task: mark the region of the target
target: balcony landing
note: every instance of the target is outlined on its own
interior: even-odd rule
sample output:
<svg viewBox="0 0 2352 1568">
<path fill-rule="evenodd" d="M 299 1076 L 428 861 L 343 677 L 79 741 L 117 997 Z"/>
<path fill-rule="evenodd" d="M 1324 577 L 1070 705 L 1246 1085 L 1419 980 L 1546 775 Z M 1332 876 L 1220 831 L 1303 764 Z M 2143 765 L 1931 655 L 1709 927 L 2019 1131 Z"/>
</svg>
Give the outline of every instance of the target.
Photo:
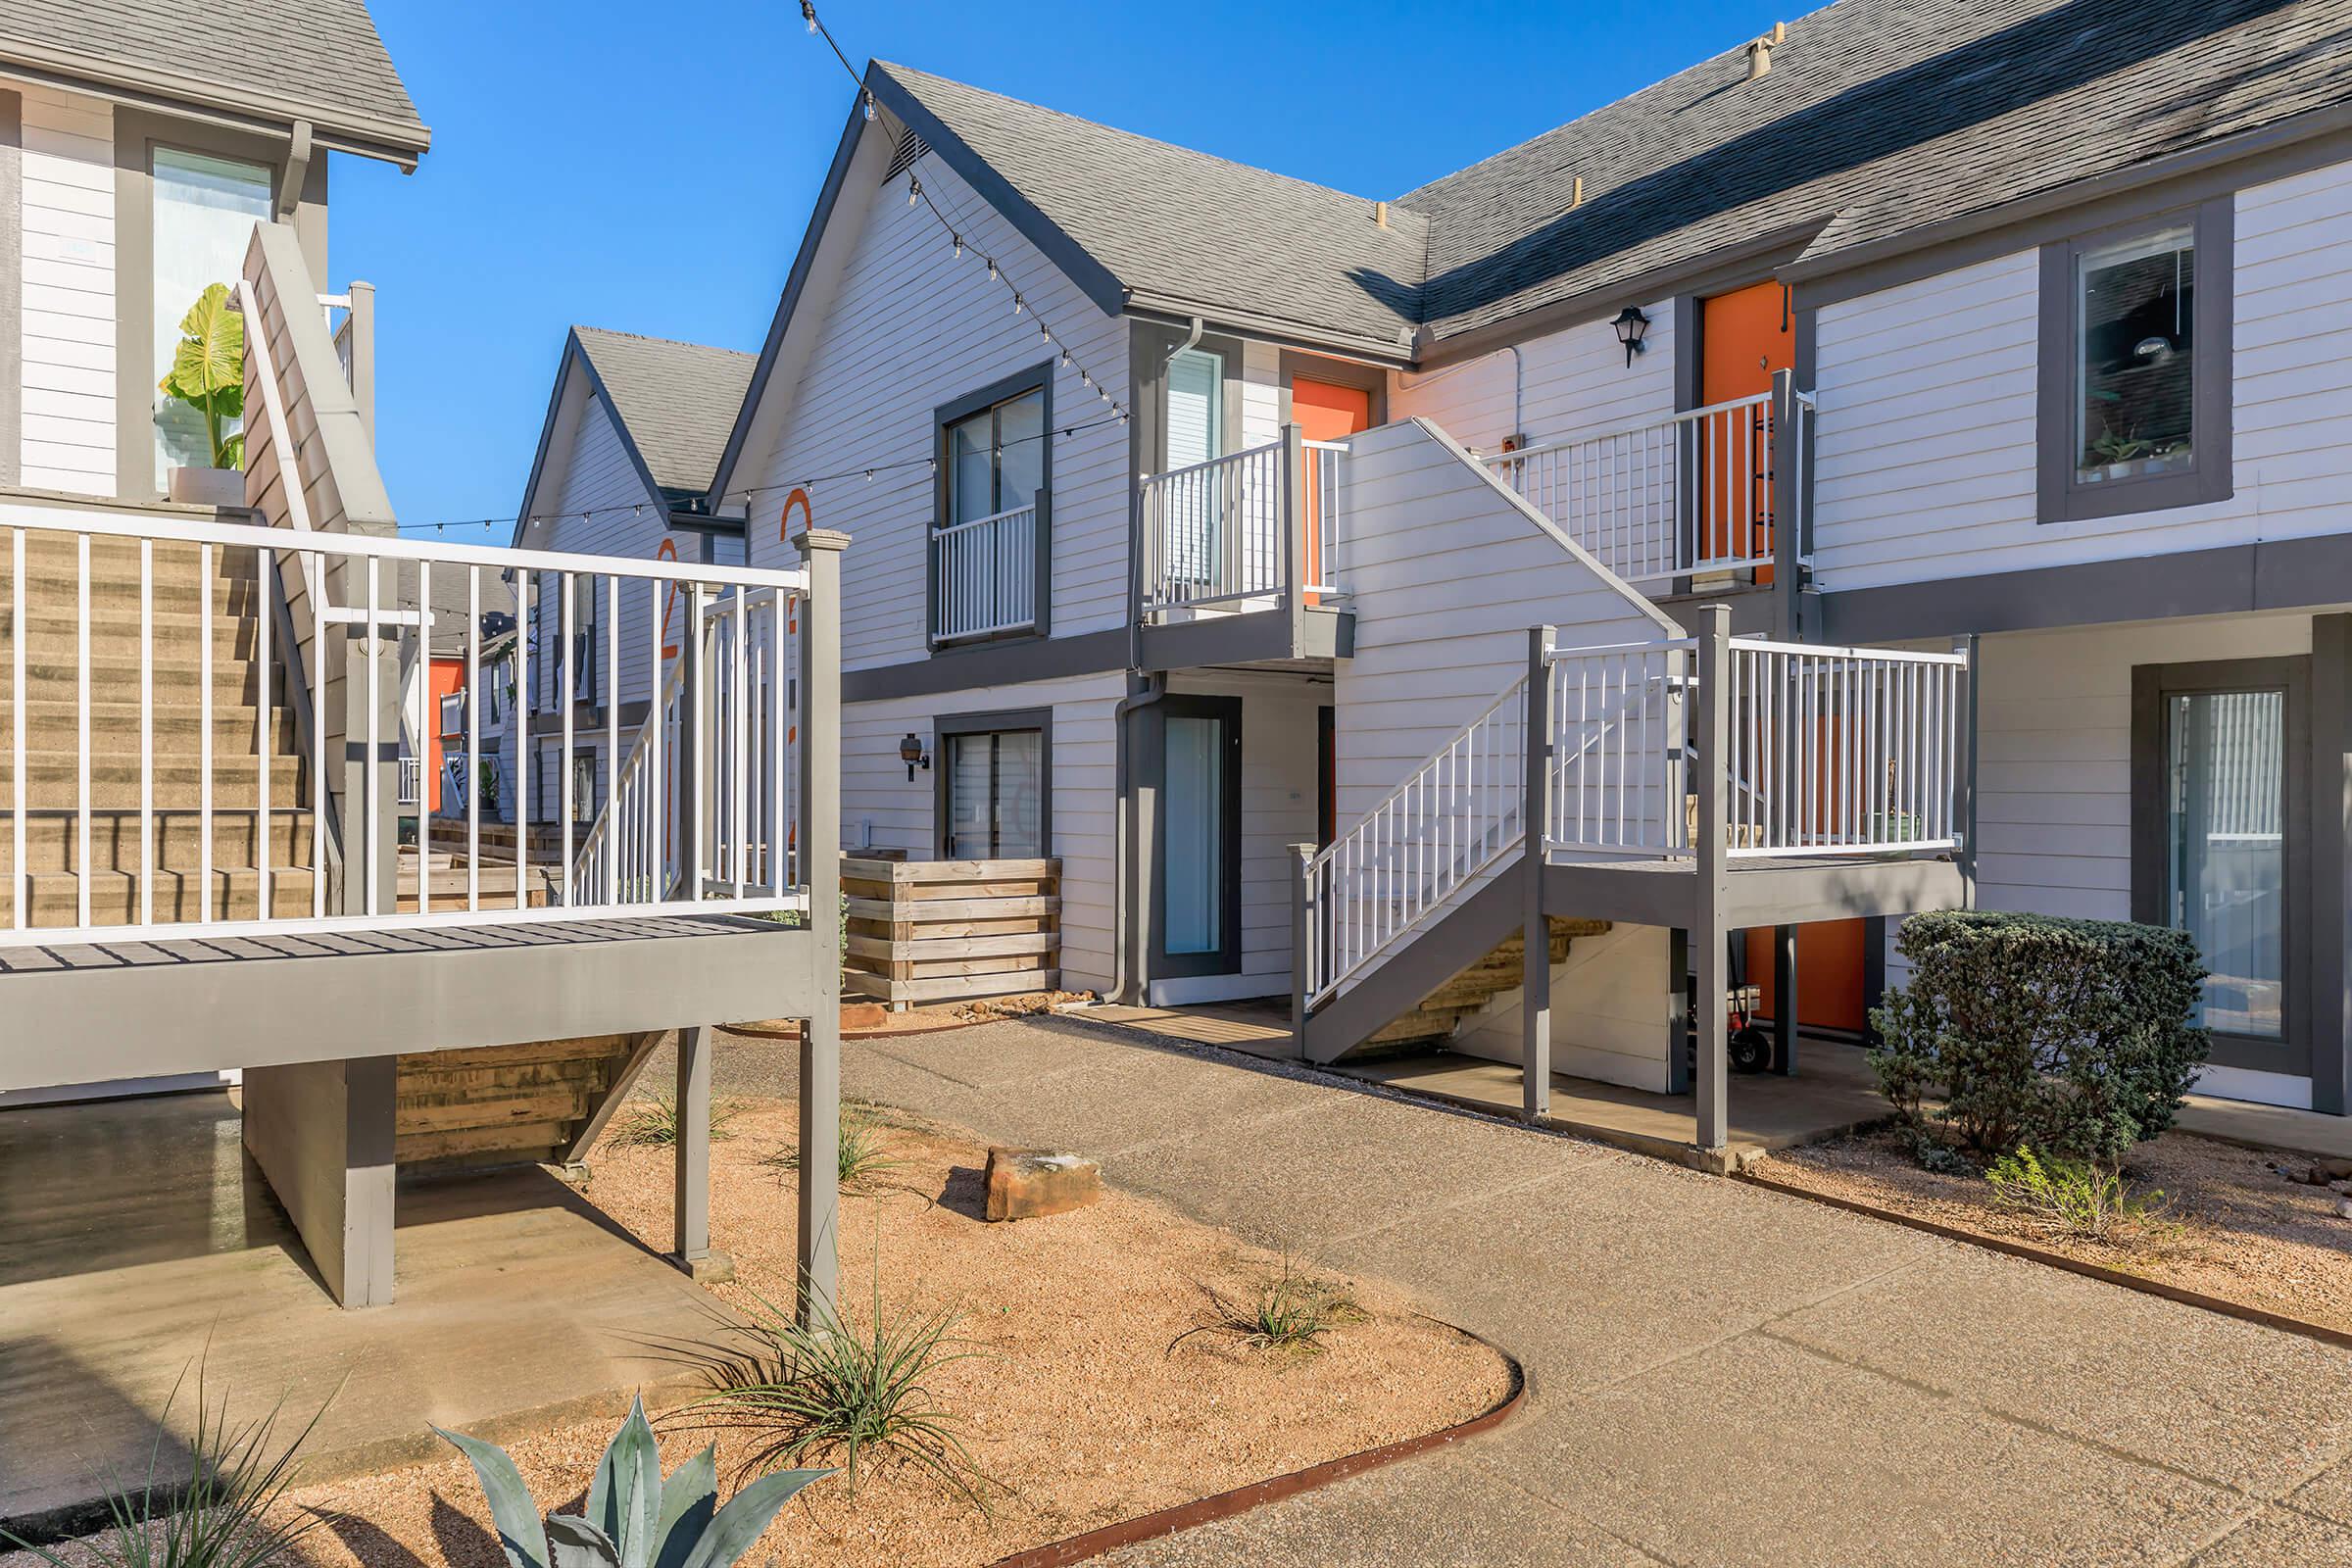
<svg viewBox="0 0 2352 1568">
<path fill-rule="evenodd" d="M 811 932 L 755 916 L 716 913 L 264 936 L 127 940 L 0 949 L 0 1003 L 12 1024 L 0 1045 L 0 1091 L 664 1029 L 752 1018 L 808 1016 L 817 1000 L 819 963 Z"/>
</svg>

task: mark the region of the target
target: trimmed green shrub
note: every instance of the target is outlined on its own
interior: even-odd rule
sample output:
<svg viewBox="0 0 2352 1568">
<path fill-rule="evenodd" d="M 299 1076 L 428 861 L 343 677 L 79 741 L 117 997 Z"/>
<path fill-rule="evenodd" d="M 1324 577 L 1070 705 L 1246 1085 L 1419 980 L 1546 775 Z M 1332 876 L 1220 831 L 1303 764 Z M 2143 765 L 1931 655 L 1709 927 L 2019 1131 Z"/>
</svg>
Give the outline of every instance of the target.
<svg viewBox="0 0 2352 1568">
<path fill-rule="evenodd" d="M 2113 1169 L 2132 1146 L 2169 1130 L 2209 1049 L 2208 1032 L 2192 1023 L 2206 971 L 2192 938 L 2180 931 L 2138 924 L 1986 911 L 1947 911 L 1913 915 L 1902 923 L 1896 948 L 1914 968 L 1910 984 L 1890 989 L 1871 1018 L 1881 1040 L 1870 1055 L 1884 1092 L 1915 1129 L 1939 1124 L 1981 1158 L 1989 1159 L 2024 1145 L 2082 1157 Z"/>
</svg>

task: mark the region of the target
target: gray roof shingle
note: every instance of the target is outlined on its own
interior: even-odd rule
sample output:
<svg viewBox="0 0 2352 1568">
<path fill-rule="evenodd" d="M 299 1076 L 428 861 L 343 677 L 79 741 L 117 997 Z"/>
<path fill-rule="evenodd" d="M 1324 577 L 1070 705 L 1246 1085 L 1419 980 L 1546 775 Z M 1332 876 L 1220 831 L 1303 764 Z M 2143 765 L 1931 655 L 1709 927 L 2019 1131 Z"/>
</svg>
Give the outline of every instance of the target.
<svg viewBox="0 0 2352 1568">
<path fill-rule="evenodd" d="M 650 473 L 672 503 L 707 492 L 750 382 L 758 357 L 748 353 L 586 326 L 573 326 L 573 332 Z"/>
<path fill-rule="evenodd" d="M 1748 81 L 1744 49 L 1727 51 L 1625 99 L 1399 198 L 1429 219 L 1431 239 L 1423 318 L 1442 338 L 1784 228 L 1821 224 L 1803 259 L 1821 260 L 1924 224 L 1988 208 L 2352 96 L 2352 0 L 1843 0 L 1791 23 L 1765 77 Z M 1568 212 L 1570 181 L 1584 176 L 1586 204 Z"/>
<path fill-rule="evenodd" d="M 1778 233 L 1813 261 L 2352 98 L 2352 0 L 1839 0 L 1790 24 L 1765 76 L 1749 81 L 1743 47 L 1723 52 L 1620 101 L 1399 197 L 1386 230 L 1373 224 L 1370 201 L 1144 138 L 893 65 L 875 63 L 1130 292 L 1135 304 L 1388 341 L 1416 326 L 1439 341 Z M 1585 201 L 1571 212 L 1573 181 L 1583 177 Z"/>
<path fill-rule="evenodd" d="M 0 57 L 147 87 L 168 96 L 225 103 L 267 114 L 290 109 L 331 130 L 413 155 L 427 146 L 430 138 L 379 36 L 364 0 L 0 0 Z"/>
<path fill-rule="evenodd" d="M 1423 265 L 1425 237 L 1419 219 L 1392 211 L 1390 227 L 1377 225 L 1371 200 L 1161 142 L 893 64 L 876 62 L 873 70 L 897 82 L 1144 304 L 1178 314 L 1234 312 L 1274 323 L 1290 322 L 1395 347 L 1414 323 L 1411 297 Z"/>
</svg>

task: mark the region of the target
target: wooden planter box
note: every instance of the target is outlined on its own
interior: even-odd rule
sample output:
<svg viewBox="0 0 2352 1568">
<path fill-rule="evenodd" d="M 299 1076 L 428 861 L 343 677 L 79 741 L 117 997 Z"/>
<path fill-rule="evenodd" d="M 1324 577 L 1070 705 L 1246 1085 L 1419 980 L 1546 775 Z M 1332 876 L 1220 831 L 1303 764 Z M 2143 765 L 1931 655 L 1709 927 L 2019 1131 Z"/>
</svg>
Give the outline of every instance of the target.
<svg viewBox="0 0 2352 1568">
<path fill-rule="evenodd" d="M 894 1010 L 917 1004 L 1051 990 L 1058 986 L 1058 859 L 914 861 L 844 856 L 842 873 L 847 918 L 846 990 L 887 1003 Z"/>
</svg>

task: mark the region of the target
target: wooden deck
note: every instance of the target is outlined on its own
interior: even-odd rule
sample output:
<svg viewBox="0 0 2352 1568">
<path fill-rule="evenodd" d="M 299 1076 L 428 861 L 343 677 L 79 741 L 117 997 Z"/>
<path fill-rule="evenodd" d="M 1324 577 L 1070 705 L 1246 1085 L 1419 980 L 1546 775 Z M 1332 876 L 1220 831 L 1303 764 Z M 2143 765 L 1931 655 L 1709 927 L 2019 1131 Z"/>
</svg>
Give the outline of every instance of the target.
<svg viewBox="0 0 2352 1568">
<path fill-rule="evenodd" d="M 674 1400 L 692 1376 L 663 1347 L 707 1342 L 730 1321 L 718 1301 L 539 1167 L 405 1183 L 399 1199 L 400 1280 L 395 1304 L 357 1312 L 340 1309 L 320 1289 L 288 1221 L 240 1145 L 238 1111 L 226 1092 L 0 1112 L 0 1426 L 10 1462 L 0 1469 L 0 1524 L 88 1503 L 94 1469 L 143 1476 L 149 1443 L 175 1382 L 187 1373 L 169 1425 L 183 1435 L 195 1412 L 194 1365 L 202 1358 L 207 1396 L 230 1397 L 233 1416 L 261 1417 L 283 1396 L 287 1436 L 326 1402 L 326 1413 L 306 1452 L 311 1476 L 351 1473 L 433 1454 L 428 1421 L 498 1437 L 564 1418 L 620 1414 L 633 1391 Z"/>
</svg>

